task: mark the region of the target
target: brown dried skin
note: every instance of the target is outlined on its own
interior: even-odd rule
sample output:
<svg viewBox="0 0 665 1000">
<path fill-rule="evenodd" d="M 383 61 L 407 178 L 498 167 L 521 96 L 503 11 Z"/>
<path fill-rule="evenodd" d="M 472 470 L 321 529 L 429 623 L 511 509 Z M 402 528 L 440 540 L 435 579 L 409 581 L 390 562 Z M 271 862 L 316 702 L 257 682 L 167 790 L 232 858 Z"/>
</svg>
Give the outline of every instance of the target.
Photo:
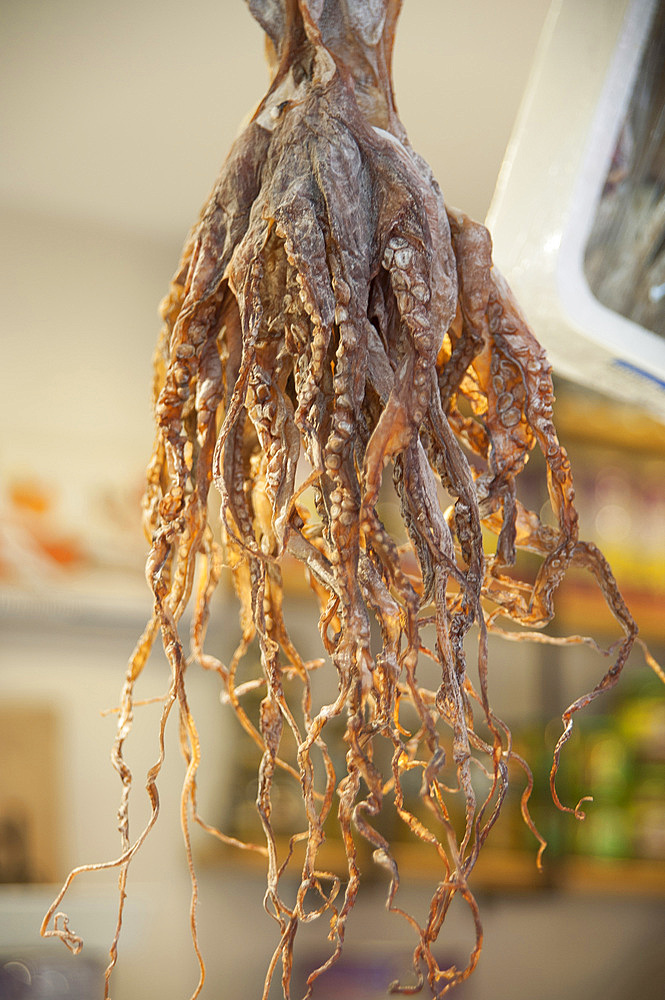
<svg viewBox="0 0 665 1000">
<path fill-rule="evenodd" d="M 154 615 L 129 665 L 113 759 L 123 783 L 121 857 L 105 866 L 121 868 L 120 929 L 128 864 L 156 820 L 165 725 L 176 707 L 187 769 L 182 798 L 182 821 L 192 876 L 192 932 L 196 949 L 196 885 L 189 844 L 189 822 L 202 822 L 196 810 L 196 773 L 201 754 L 183 683 L 189 660 L 219 673 L 229 704 L 261 751 L 257 803 L 266 845 L 245 845 L 268 857 L 266 908 L 279 926 L 279 940 L 266 976 L 264 997 L 280 962 L 284 996 L 288 994 L 298 924 L 327 917 L 331 957 L 309 976 L 307 991 L 339 955 L 361 880 L 359 844 L 364 841 L 390 879 L 386 906 L 403 917 L 416 935 L 413 986 L 393 984 L 394 991 L 413 992 L 425 981 L 438 996 L 471 974 L 479 955 L 483 933 L 468 878 L 505 798 L 511 762 L 528 775 L 521 809 L 527 824 L 531 776 L 489 703 L 487 632 L 500 614 L 535 628 L 552 619 L 554 592 L 571 562 L 593 572 L 625 633 L 616 661 L 595 690 L 570 707 L 556 753 L 552 781 L 574 712 L 617 680 L 637 632 L 607 565 L 595 548 L 579 541 L 570 466 L 553 427 L 550 368 L 502 277 L 491 266 L 491 241 L 485 228 L 446 206 L 429 168 L 410 147 L 394 106 L 389 64 L 400 0 L 248 0 L 251 11 L 268 33 L 273 79 L 268 94 L 237 141 L 190 237 L 163 308 L 164 328 L 156 354 L 155 403 L 157 434 L 145 498 L 145 523 L 152 543 L 146 574 L 154 595 Z M 132 780 L 122 749 L 133 718 L 134 691 L 158 629 L 173 673 L 161 721 L 159 758 L 148 776 L 151 821 L 135 840 L 129 836 L 128 798 Z M 319 663 L 304 663 L 289 638 L 283 615 L 280 562 L 286 554 L 302 563 L 320 604 L 322 645 L 337 671 L 338 694 L 330 704 L 316 705 L 310 676 Z M 210 603 L 224 559 L 208 522 L 208 492 L 213 479 L 220 494 L 224 552 L 240 602 L 241 641 L 228 668 L 203 650 Z M 409 836 L 430 851 L 436 884 L 424 924 L 398 906 L 399 873 L 393 845 L 379 829 L 382 811 L 394 810 Z M 465 968 L 440 968 L 431 950 L 455 895 L 469 904 L 477 935 Z M 545 456 L 555 528 L 545 526 L 517 500 L 517 479 L 536 444 Z M 274 833 L 273 788 L 279 770 L 301 784 L 303 825 L 285 849 Z M 344 880 L 318 865 L 325 824 L 335 809 L 348 869 Z M 378 513 L 390 464 L 405 537 L 394 537 Z M 346 771 L 337 774 L 325 740 L 335 718 L 345 722 Z M 518 547 L 543 558 L 535 584 L 519 581 L 512 570 Z M 260 651 L 261 675 L 237 685 L 237 671 L 254 638 Z M 186 658 L 177 625 L 192 598 L 198 567 L 191 654 Z M 299 886 L 289 901 L 284 886 L 298 840 L 306 842 Z M 81 947 L 62 915 L 46 930 L 63 894 L 48 913 L 42 932 Z M 467 674 L 465 639 L 477 629 L 477 689 Z M 424 657 L 439 665 L 438 690 L 420 684 Z M 257 688 L 263 692 L 258 727 L 242 700 Z M 420 775 L 420 809 L 404 788 L 413 771 Z M 497 534 L 496 551 L 484 552 L 482 527 Z M 442 486 L 454 501 L 447 515 L 439 507 Z M 311 468 L 304 487 L 298 484 L 303 461 Z M 425 626 L 433 630 L 434 648 L 425 648 Z"/>
</svg>

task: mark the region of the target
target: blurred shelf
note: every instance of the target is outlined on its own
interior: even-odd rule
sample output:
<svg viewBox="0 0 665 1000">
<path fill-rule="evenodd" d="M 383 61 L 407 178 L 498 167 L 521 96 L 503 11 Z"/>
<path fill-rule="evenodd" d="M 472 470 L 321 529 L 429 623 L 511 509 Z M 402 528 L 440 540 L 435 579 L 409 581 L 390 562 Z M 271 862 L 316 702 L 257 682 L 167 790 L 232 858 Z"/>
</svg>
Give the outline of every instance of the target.
<svg viewBox="0 0 665 1000">
<path fill-rule="evenodd" d="M 556 883 L 563 889 L 570 892 L 591 892 L 612 895 L 621 895 L 628 894 L 659 897 L 665 895 L 665 861 L 626 859 L 606 859 L 587 857 L 569 857 L 562 863 Z"/>
<path fill-rule="evenodd" d="M 579 387 L 565 381 L 556 381 L 555 420 L 559 437 L 564 445 L 568 442 L 579 442 L 587 444 L 595 449 L 607 447 L 645 456 L 665 457 L 665 421 L 658 418 L 638 407 L 619 400 L 612 400 L 590 389 Z"/>
<path fill-rule="evenodd" d="M 620 635 L 620 628 L 607 606 L 601 590 L 597 585 L 566 578 L 555 595 L 555 620 L 558 632 L 565 634 L 576 632 Z M 645 591 L 623 588 L 622 595 L 638 626 L 640 634 L 644 639 L 665 642 L 665 620 L 663 612 L 665 592 Z"/>
<path fill-rule="evenodd" d="M 549 857 L 545 852 L 542 871 L 536 867 L 537 851 L 490 848 L 482 850 L 469 882 L 474 892 L 513 892 L 555 890 L 576 893 L 665 897 L 665 860 L 627 859 L 604 859 L 577 856 Z M 420 880 L 438 878 L 442 871 L 442 865 L 433 850 L 417 844 L 401 843 L 395 846 L 394 854 L 401 878 Z M 215 846 L 198 851 L 197 864 L 201 866 L 242 868 L 253 873 L 265 871 L 267 861 L 259 853 Z M 317 869 L 344 877 L 347 867 L 341 843 L 327 841 L 318 854 Z M 371 860 L 371 851 L 358 846 L 358 863 L 363 878 L 367 880 L 387 878 L 387 872 Z M 298 872 L 303 855 L 302 845 L 297 845 L 292 858 L 293 873 Z M 279 862 L 283 862 L 288 853 L 288 841 L 278 841 L 277 850 Z"/>
</svg>

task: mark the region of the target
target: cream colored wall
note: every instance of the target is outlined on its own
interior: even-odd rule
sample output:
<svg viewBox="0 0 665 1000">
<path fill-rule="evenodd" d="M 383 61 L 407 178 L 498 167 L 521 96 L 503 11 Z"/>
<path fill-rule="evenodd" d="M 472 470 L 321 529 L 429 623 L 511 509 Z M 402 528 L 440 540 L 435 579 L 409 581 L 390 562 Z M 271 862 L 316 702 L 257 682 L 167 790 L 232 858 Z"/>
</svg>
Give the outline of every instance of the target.
<svg viewBox="0 0 665 1000">
<path fill-rule="evenodd" d="M 244 0 L 200 0 L 185 7 L 180 0 L 5 0 L 0 7 L 0 33 L 5 41 L 0 77 L 3 166 L 0 175 L 0 199 L 31 212 L 57 213 L 70 218 L 87 218 L 181 242 L 210 186 L 242 118 L 257 105 L 266 84 L 261 31 L 248 13 Z M 447 199 L 478 218 L 484 217 L 550 0 L 404 0 L 396 44 L 395 77 L 398 106 L 415 147 L 430 160 Z"/>
<path fill-rule="evenodd" d="M 2 216 L 2 323 L 4 388 L 2 402 L 2 469 L 6 478 L 37 475 L 53 487 L 64 517 L 90 519 L 88 503 L 101 500 L 100 490 L 133 481 L 139 486 L 152 438 L 152 420 L 149 391 L 153 345 L 159 329 L 157 306 L 173 265 L 173 254 L 159 239 L 141 239 L 125 231 L 85 220 L 13 210 L 5 206 Z"/>
</svg>

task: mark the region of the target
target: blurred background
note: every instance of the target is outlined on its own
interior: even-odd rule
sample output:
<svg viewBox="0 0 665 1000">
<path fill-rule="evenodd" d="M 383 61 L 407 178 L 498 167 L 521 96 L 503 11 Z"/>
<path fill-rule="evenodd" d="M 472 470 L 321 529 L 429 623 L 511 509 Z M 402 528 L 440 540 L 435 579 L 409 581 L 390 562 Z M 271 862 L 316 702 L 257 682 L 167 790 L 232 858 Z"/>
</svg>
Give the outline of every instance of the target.
<svg viewBox="0 0 665 1000">
<path fill-rule="evenodd" d="M 151 357 L 159 328 L 157 309 L 189 230 L 242 121 L 266 89 L 262 34 L 241 0 L 113 0 L 6 0 L 0 5 L 2 161 L 0 171 L 2 350 L 0 470 L 0 999 L 96 997 L 115 925 L 117 875 L 106 871 L 78 879 L 64 905 L 86 945 L 78 959 L 37 935 L 43 914 L 68 871 L 80 863 L 105 861 L 119 852 L 115 815 L 120 784 L 109 762 L 116 706 L 128 657 L 150 613 L 140 509 L 144 469 L 152 446 Z M 553 810 L 546 780 L 563 708 L 602 677 L 607 661 L 581 646 L 564 649 L 510 643 L 492 649 L 494 706 L 534 765 L 534 813 L 550 843 L 542 876 L 536 872 L 534 843 L 521 823 L 516 802 L 509 803 L 474 880 L 485 927 L 485 948 L 474 978 L 453 994 L 462 998 L 661 997 L 665 963 L 661 943 L 665 904 L 665 697 L 640 653 L 634 653 L 620 687 L 581 719 L 564 761 L 561 787 L 569 801 L 589 792 L 596 798 L 583 825 Z M 620 0 L 590 0 L 585 4 L 544 0 L 405 0 L 397 37 L 394 74 L 398 107 L 413 144 L 431 163 L 448 202 L 483 220 L 492 206 L 498 261 L 511 274 L 511 210 L 524 136 L 518 127 L 541 97 L 548 38 L 585 57 L 568 61 L 567 74 L 585 66 L 600 90 L 606 56 L 619 38 L 629 4 Z M 583 535 L 603 547 L 652 653 L 665 659 L 665 429 L 656 403 L 640 406 L 576 383 L 558 376 L 556 421 L 573 463 Z M 189 885 L 177 811 L 183 772 L 175 732 L 170 732 L 161 790 L 163 816 L 131 871 L 129 899 L 112 992 L 114 1000 L 188 997 L 198 978 L 188 930 Z M 203 996 L 259 995 L 264 970 L 277 938 L 262 908 L 263 874 L 259 866 L 194 839 L 201 888 L 200 935 L 209 975 Z M 199 801 L 204 815 L 229 831 L 244 832 L 254 759 L 222 705 L 214 676 L 188 677 L 204 750 Z M 372 998 L 409 964 L 410 938 L 383 908 L 384 885 L 370 871 L 348 931 L 345 961 L 317 995 Z M 558 631 L 591 633 L 606 647 L 618 631 L 592 584 L 574 576 L 557 598 Z M 134 833 L 148 815 L 139 786 L 157 754 L 156 706 L 142 708 L 127 749 L 136 778 Z M 552 318 L 538 275 L 538 240 L 524 240 L 515 285 Z M 224 659 L 238 637 L 236 605 L 219 593 L 208 646 Z M 440 935 L 441 961 L 465 962 L 473 935 L 463 909 Z M 423 905 L 430 871 L 417 851 L 402 864 L 404 904 Z M 573 169 L 568 166 L 530 175 L 530 189 L 559 218 L 555 197 Z M 304 928 L 299 948 L 305 970 L 320 958 L 325 943 Z M 317 656 L 316 615 L 303 610 L 298 641 Z M 157 693 L 167 686 L 166 665 L 157 653 L 148 668 L 147 685 Z M 571 121 L 590 116 L 591 97 L 569 92 Z M 662 227 L 652 238 L 654 263 L 663 250 Z M 556 126 L 581 154 L 581 138 Z M 569 11 L 585 10 L 578 27 Z"/>
</svg>

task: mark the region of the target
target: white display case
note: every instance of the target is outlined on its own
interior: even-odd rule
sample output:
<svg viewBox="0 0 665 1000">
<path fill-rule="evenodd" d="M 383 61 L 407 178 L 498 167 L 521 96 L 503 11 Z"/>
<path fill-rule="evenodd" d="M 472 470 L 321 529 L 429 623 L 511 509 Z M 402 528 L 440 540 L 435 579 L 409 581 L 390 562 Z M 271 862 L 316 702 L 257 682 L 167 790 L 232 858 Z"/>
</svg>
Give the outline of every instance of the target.
<svg viewBox="0 0 665 1000">
<path fill-rule="evenodd" d="M 635 403 L 665 421 L 665 3 L 659 0 L 557 0 L 550 12 L 488 217 L 498 267 L 505 273 L 558 374 L 616 398 Z"/>
</svg>

